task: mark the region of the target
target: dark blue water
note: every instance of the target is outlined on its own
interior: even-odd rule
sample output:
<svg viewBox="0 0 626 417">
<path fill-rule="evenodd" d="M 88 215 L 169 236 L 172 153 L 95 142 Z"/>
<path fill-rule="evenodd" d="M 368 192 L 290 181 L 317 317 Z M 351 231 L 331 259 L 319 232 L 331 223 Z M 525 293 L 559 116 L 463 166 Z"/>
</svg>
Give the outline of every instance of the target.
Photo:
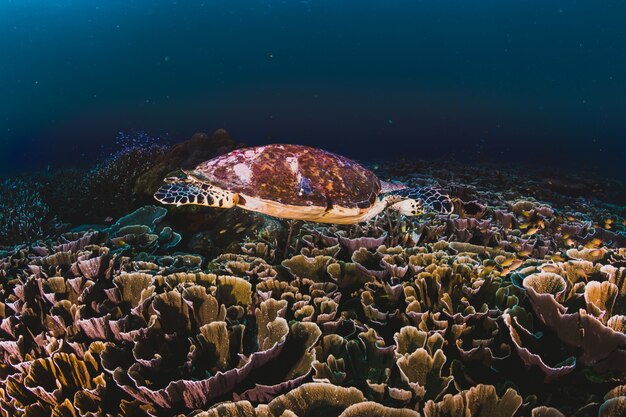
<svg viewBox="0 0 626 417">
<path fill-rule="evenodd" d="M 311 144 L 361 158 L 406 156 L 484 161 L 505 161 L 583 169 L 622 177 L 626 146 L 626 3 L 621 1 L 381 0 L 242 1 L 0 0 L 0 173 L 90 163 L 113 148 L 117 131 L 139 130 L 181 141 L 195 132 L 226 128 L 237 140 L 251 144 L 286 142 Z"/>
</svg>

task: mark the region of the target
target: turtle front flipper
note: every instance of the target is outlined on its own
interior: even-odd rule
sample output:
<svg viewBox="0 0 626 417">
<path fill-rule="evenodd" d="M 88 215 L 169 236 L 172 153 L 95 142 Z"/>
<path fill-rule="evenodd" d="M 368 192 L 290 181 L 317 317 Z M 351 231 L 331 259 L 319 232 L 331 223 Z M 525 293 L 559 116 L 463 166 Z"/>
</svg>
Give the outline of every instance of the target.
<svg viewBox="0 0 626 417">
<path fill-rule="evenodd" d="M 167 178 L 165 184 L 161 186 L 154 195 L 155 199 L 164 204 L 170 204 L 178 206 L 185 205 L 198 205 L 223 208 L 230 208 L 236 205 L 238 201 L 238 195 L 234 193 L 210 185 L 192 181 L 188 179 L 171 178 Z"/>
</svg>

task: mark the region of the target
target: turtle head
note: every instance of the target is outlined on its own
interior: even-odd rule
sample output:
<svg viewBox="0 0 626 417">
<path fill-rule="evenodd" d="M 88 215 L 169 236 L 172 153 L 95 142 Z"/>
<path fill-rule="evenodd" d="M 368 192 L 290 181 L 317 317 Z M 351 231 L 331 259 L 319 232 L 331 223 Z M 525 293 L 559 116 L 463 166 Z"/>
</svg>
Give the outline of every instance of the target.
<svg viewBox="0 0 626 417">
<path fill-rule="evenodd" d="M 403 215 L 408 216 L 416 216 L 420 215 L 424 213 L 424 205 L 421 199 L 407 198 L 391 204 L 387 207 L 391 210 L 396 211 Z"/>
<path fill-rule="evenodd" d="M 441 214 L 451 214 L 454 208 L 452 200 L 446 193 L 439 189 L 431 187 L 419 188 L 406 188 L 389 192 L 389 193 L 383 196 L 388 208 L 407 216 L 417 216 L 427 212 L 433 212 Z"/>
</svg>

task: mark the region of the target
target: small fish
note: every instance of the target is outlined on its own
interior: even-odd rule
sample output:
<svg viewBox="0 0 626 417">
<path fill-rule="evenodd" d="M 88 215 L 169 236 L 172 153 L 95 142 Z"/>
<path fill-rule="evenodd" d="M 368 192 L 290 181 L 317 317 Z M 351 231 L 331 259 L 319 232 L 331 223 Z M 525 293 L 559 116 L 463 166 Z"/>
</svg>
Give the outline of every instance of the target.
<svg viewBox="0 0 626 417">
<path fill-rule="evenodd" d="M 602 240 L 598 238 L 595 238 L 590 241 L 583 247 L 588 248 L 597 248 L 602 245 L 603 241 Z"/>
<path fill-rule="evenodd" d="M 519 259 L 515 259 L 509 267 L 504 269 L 502 272 L 503 275 L 506 275 L 511 272 L 517 269 L 524 263 L 523 260 Z"/>
<path fill-rule="evenodd" d="M 559 274 L 560 270 L 559 269 L 556 265 L 552 265 L 548 264 L 542 267 L 542 272 L 548 272 L 555 273 Z"/>
<path fill-rule="evenodd" d="M 508 258 L 499 264 L 503 267 L 507 267 L 511 265 L 515 260 L 515 258 Z"/>
<path fill-rule="evenodd" d="M 600 249 L 595 249 L 591 251 L 590 250 L 590 255 L 594 257 L 595 258 L 602 258 L 604 254 L 604 252 Z"/>
</svg>

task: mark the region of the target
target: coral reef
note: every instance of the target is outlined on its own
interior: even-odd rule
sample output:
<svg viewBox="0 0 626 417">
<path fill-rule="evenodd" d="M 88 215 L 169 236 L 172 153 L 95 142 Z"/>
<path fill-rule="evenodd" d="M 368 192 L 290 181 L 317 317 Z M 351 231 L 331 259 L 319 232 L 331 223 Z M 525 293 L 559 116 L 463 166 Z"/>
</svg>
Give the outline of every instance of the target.
<svg viewBox="0 0 626 417">
<path fill-rule="evenodd" d="M 180 168 L 191 167 L 207 158 L 226 152 L 237 146 L 225 130 L 219 129 L 210 138 L 205 134 L 196 134 L 190 140 L 168 147 L 160 144 L 158 139 L 141 132 L 120 133 L 116 139 L 118 151 L 104 157 L 101 162 L 89 169 L 72 168 L 32 174 L 18 178 L 8 178 L 0 181 L 0 247 L 52 237 L 67 229 L 64 225 L 80 225 L 85 223 L 106 224 L 118 217 L 143 205 L 153 203 L 152 194 L 165 176 L 173 173 Z M 206 225 L 215 221 L 216 215 L 188 208 L 180 210 L 178 228 L 190 231 L 206 230 Z"/>
<path fill-rule="evenodd" d="M 48 209 L 36 218 L 37 194 L 19 195 L 29 184 L 21 184 L 15 194 L 1 194 L 3 205 L 20 200 L 38 225 L 32 234 L 27 227 L 17 240 L 29 242 L 0 250 L 0 416 L 62 415 L 187 416 L 503 416 L 621 415 L 626 403 L 626 259 L 624 214 L 609 204 L 584 202 L 567 195 L 546 200 L 520 190 L 449 175 L 430 176 L 403 172 L 397 166 L 395 175 L 414 185 L 438 183 L 453 191 L 455 210 L 451 216 L 428 214 L 412 219 L 387 211 L 365 224 L 340 226 L 277 220 L 235 209 L 216 216 L 146 205 L 104 224 L 43 231 L 56 221 Z"/>
<path fill-rule="evenodd" d="M 42 196 L 43 187 L 35 182 L 17 178 L 15 179 L 8 179 L 0 181 L 0 247 L 13 245 L 53 236 L 64 228 Z"/>
<path fill-rule="evenodd" d="M 114 219 L 147 202 L 139 198 L 134 193 L 135 182 L 142 174 L 151 168 L 166 151 L 168 147 L 158 144 L 158 139 L 141 132 L 135 133 L 120 133 L 116 139 L 119 150 L 107 156 L 95 166 L 87 170 L 61 170 L 37 179 L 45 185 L 44 197 L 54 212 L 58 213 L 63 221 L 75 224 L 88 223 L 104 223 L 108 219 Z"/>
<path fill-rule="evenodd" d="M 152 159 L 153 162 L 151 167 L 143 172 L 140 176 L 134 178 L 135 183 L 133 188 L 136 193 L 152 196 L 162 183 L 163 178 L 170 176 L 182 169 L 192 169 L 202 162 L 230 151 L 241 145 L 236 145 L 226 130 L 220 129 L 212 134 L 210 138 L 205 133 L 198 133 L 192 136 L 192 138 L 184 142 L 179 143 L 173 146 L 157 158 Z"/>
</svg>

